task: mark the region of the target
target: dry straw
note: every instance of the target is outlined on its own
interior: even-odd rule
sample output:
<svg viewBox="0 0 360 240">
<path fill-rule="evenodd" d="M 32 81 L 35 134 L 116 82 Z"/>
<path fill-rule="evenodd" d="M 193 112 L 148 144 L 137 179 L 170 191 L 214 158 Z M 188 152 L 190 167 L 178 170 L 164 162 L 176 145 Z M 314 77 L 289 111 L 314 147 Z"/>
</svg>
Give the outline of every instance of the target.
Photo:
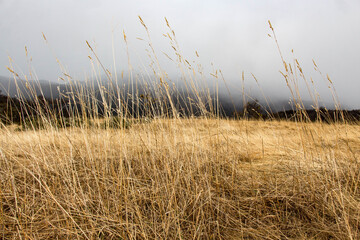
<svg viewBox="0 0 360 240">
<path fill-rule="evenodd" d="M 96 73 L 98 65 L 106 76 L 107 81 L 101 80 L 101 74 L 97 75 L 95 82 L 88 82 L 86 86 L 75 81 L 64 70 L 64 78 L 68 83 L 68 91 L 62 95 L 65 100 L 56 102 L 58 109 L 48 102 L 41 102 L 30 82 L 27 94 L 37 99 L 35 106 L 20 96 L 24 129 L 19 129 L 15 124 L 2 126 L 0 130 L 0 239 L 360 239 L 360 227 L 359 156 L 360 150 L 359 125 L 338 120 L 329 124 L 319 122 L 310 123 L 298 90 L 298 81 L 302 79 L 308 83 L 297 60 L 293 66 L 283 59 L 272 25 L 269 23 L 284 66 L 283 74 L 299 113 L 296 121 L 231 120 L 221 118 L 218 101 L 202 83 L 202 72 L 197 71 L 181 53 L 175 34 L 166 19 L 169 33 L 165 34 L 174 50 L 174 54 L 170 56 L 178 66 L 184 81 L 185 91 L 172 84 L 159 62 L 151 42 L 149 29 L 139 16 L 140 21 L 147 33 L 151 59 L 155 61 L 154 75 L 143 92 L 138 89 L 132 74 L 128 74 L 129 82 L 124 88 L 102 64 L 94 48 L 87 41 L 91 54 L 89 59 Z M 184 117 L 175 102 L 181 101 L 188 115 Z M 8 70 L 13 73 L 15 81 L 20 79 L 11 65 Z M 27 125 L 24 119 L 30 115 L 34 117 Z M 68 114 L 53 110 L 66 108 Z M 315 108 L 320 112 L 319 105 L 314 97 Z M 308 84 L 311 96 L 317 96 Z M 194 117 L 197 110 L 200 117 Z"/>
</svg>

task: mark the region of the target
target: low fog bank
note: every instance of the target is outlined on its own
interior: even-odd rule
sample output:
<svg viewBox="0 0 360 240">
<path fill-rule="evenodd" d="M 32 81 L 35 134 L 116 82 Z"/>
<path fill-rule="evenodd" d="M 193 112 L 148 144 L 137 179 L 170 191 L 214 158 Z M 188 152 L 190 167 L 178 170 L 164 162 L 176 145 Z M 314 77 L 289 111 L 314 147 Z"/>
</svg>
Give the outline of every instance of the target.
<svg viewBox="0 0 360 240">
<path fill-rule="evenodd" d="M 192 82 L 178 78 L 178 80 L 167 80 L 168 91 L 175 103 L 179 105 L 183 105 L 188 101 L 197 101 L 199 97 L 209 104 L 209 98 L 215 107 L 219 106 L 220 112 L 226 116 L 231 116 L 237 112 L 241 112 L 246 104 L 251 103 L 255 103 L 261 107 L 262 111 L 275 113 L 295 109 L 292 96 L 289 90 L 282 90 L 273 91 L 269 88 L 262 88 L 256 85 L 246 84 L 243 87 L 241 82 L 236 86 L 227 84 L 226 82 L 218 80 Z M 42 96 L 48 99 L 58 99 L 72 93 L 83 94 L 93 94 L 93 97 L 102 98 L 100 89 L 102 88 L 106 94 L 118 95 L 127 101 L 132 102 L 139 102 L 136 98 L 151 98 L 156 99 L 156 92 L 160 89 L 165 90 L 165 83 L 159 79 L 155 80 L 147 80 L 135 75 L 132 82 L 128 80 L 109 81 L 103 76 L 101 81 L 97 80 L 87 81 L 78 81 L 71 84 L 67 83 L 44 81 L 46 80 L 34 81 L 15 80 L 12 78 L 0 76 L 0 86 L 1 94 L 16 98 L 20 98 L 31 99 L 35 96 Z M 305 109 L 312 110 L 317 107 L 320 108 L 335 109 L 337 104 L 328 97 L 325 101 L 319 98 L 314 101 L 308 92 L 300 90 L 301 100 Z M 340 104 L 342 110 L 353 110 L 352 105 L 346 104 Z M 118 79 L 129 79 L 128 76 L 118 76 Z M 219 105 L 215 104 L 218 100 Z"/>
</svg>

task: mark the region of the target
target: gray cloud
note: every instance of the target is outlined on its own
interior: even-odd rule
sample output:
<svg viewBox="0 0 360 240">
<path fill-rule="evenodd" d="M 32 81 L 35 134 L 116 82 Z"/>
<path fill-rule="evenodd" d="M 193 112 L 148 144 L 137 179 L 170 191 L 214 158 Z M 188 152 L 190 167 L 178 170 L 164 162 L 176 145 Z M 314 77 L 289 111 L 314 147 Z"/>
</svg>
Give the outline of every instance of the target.
<svg viewBox="0 0 360 240">
<path fill-rule="evenodd" d="M 261 85 L 268 94 L 277 97 L 289 95 L 279 70 L 283 67 L 274 41 L 266 35 L 270 32 L 266 20 L 271 19 L 276 31 L 279 42 L 287 61 L 292 61 L 291 48 L 302 65 L 308 78 L 312 77 L 318 89 L 326 101 L 330 101 L 331 97 L 325 81 L 313 70 L 312 59 L 316 60 L 321 70 L 331 76 L 342 102 L 353 107 L 360 108 L 360 96 L 358 92 L 360 88 L 360 60 L 358 56 L 360 49 L 358 42 L 360 38 L 360 2 L 356 0 L 320 0 L 316 1 L 304 0 L 289 1 L 283 0 L 242 1 L 228 0 L 224 1 L 154 0 L 114 1 L 110 0 L 98 1 L 43 0 L 31 1 L 24 0 L 0 1 L 0 75 L 8 76 L 5 65 L 9 65 L 7 55 L 11 56 L 17 65 L 24 73 L 29 72 L 24 49 L 26 45 L 33 60 L 32 65 L 40 79 L 56 80 L 62 74 L 54 56 L 59 58 L 69 72 L 78 79 L 84 78 L 84 73 L 91 75 L 92 70 L 87 57 L 89 52 L 84 40 L 96 42 L 97 51 L 104 64 L 110 68 L 113 64 L 113 50 L 111 44 L 112 32 L 114 28 L 115 49 L 117 69 L 127 69 L 127 59 L 121 33 L 124 28 L 128 36 L 132 65 L 149 64 L 145 49 L 147 44 L 136 39 L 147 37 L 136 16 L 141 15 L 149 28 L 154 45 L 161 56 L 161 51 L 172 53 L 167 40 L 161 35 L 167 31 L 164 19 L 166 15 L 175 31 L 183 53 L 190 60 L 195 60 L 195 49 L 201 54 L 199 60 L 208 72 L 212 69 L 211 62 L 217 68 L 221 68 L 226 79 L 235 91 L 240 88 L 241 71 L 245 71 L 249 91 L 255 91 L 255 84 L 251 77 L 251 73 L 257 76 Z M 160 56 L 165 69 L 173 75 L 177 75 L 174 65 L 166 61 L 166 57 Z M 42 40 L 42 31 L 46 34 L 49 46 Z"/>
</svg>

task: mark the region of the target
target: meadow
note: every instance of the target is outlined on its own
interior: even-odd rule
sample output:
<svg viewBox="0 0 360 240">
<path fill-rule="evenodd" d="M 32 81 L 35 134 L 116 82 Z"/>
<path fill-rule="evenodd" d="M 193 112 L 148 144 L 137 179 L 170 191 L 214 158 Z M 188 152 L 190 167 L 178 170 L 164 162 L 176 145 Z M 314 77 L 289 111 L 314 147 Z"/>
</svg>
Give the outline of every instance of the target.
<svg viewBox="0 0 360 240">
<path fill-rule="evenodd" d="M 296 84 L 301 80 L 308 83 L 298 62 L 288 64 L 279 52 L 285 68 L 282 72 L 293 98 L 296 114 L 293 119 L 259 118 L 250 118 L 245 108 L 239 118 L 221 116 L 220 108 L 215 95 L 210 95 L 206 88 L 198 89 L 194 71 L 190 70 L 190 75 L 184 74 L 192 95 L 181 96 L 187 114 L 181 114 L 173 97 L 177 90 L 172 87 L 163 70 L 159 67 L 154 77 L 153 98 L 145 102 L 144 95 L 131 102 L 125 98 L 120 85 L 115 87 L 111 81 L 113 76 L 99 63 L 110 82 L 111 92 L 99 92 L 100 100 L 93 91 L 87 92 L 70 81 L 68 105 L 53 109 L 50 104 L 36 97 L 34 105 L 20 99 L 22 114 L 21 123 L 2 123 L 0 130 L 0 239 L 360 239 L 360 127 L 357 121 L 349 121 L 344 117 L 334 92 L 334 104 L 338 115 L 325 123 L 320 117 L 317 121 L 309 121 Z M 189 68 L 188 63 L 177 50 L 175 34 L 167 22 L 170 30 L 168 36 L 178 54 L 178 63 Z M 321 109 L 315 97 L 314 108 L 319 115 L 327 111 Z M 91 60 L 99 61 L 94 50 Z M 134 115 L 136 109 L 142 109 L 142 114 Z M 15 71 L 9 67 L 14 77 L 18 77 Z M 30 95 L 36 92 L 29 86 Z M 309 89 L 310 95 L 314 97 L 314 90 Z M 140 19 L 148 34 L 146 24 Z M 332 81 L 328 78 L 331 92 Z M 67 117 L 62 113 L 65 106 Z M 276 36 L 270 23 L 275 41 Z"/>
</svg>

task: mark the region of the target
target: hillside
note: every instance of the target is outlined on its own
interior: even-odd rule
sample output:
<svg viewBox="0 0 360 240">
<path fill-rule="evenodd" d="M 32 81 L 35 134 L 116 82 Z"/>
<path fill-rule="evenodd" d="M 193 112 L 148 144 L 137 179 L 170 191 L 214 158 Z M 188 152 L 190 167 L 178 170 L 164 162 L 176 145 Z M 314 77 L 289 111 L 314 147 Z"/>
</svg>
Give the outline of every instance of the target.
<svg viewBox="0 0 360 240">
<path fill-rule="evenodd" d="M 0 90 L 2 93 L 4 95 L 12 97 L 19 97 L 19 92 L 24 96 L 21 96 L 28 99 L 33 97 L 33 95 L 37 96 L 42 95 L 49 99 L 54 98 L 52 99 L 59 98 L 59 90 L 63 93 L 66 89 L 65 84 L 61 84 L 48 81 L 44 80 L 33 81 L 29 81 L 29 85 L 34 92 L 29 91 L 29 88 L 26 87 L 26 80 L 19 79 L 16 81 L 12 78 L 0 76 Z"/>
<path fill-rule="evenodd" d="M 82 102 L 86 101 L 87 109 L 93 109 L 93 103 L 87 102 L 91 99 L 96 101 L 96 107 L 100 117 L 103 115 L 106 107 L 110 108 L 110 113 L 117 115 L 119 108 L 133 116 L 143 116 L 147 114 L 146 110 L 150 105 L 159 105 L 161 101 L 168 105 L 171 105 L 165 92 L 160 93 L 162 95 L 160 99 L 157 90 L 153 87 L 143 84 L 139 84 L 132 94 L 130 84 L 120 83 L 110 83 L 106 81 L 102 83 L 90 82 L 74 82 L 73 85 L 53 83 L 44 81 L 31 81 L 17 80 L 6 78 L 0 76 L 0 119 L 11 119 L 19 124 L 21 108 L 26 105 L 32 109 L 30 115 L 36 115 L 34 109 L 36 108 L 38 99 L 45 99 L 46 104 L 45 108 L 51 109 L 55 115 L 70 116 L 72 111 L 78 114 L 83 114 L 88 110 L 82 109 Z M 212 93 L 214 89 L 208 89 L 201 93 L 194 92 L 190 91 L 186 92 L 183 86 L 179 85 L 176 89 L 171 91 L 170 95 L 177 112 L 182 116 L 201 115 L 204 113 L 201 107 L 211 112 L 216 110 L 211 108 L 218 104 L 218 114 L 222 117 L 238 118 L 285 119 L 291 120 L 296 119 L 297 111 L 285 100 L 279 100 L 267 102 L 263 99 L 249 98 L 255 100 L 249 100 L 245 105 L 240 97 L 236 98 L 232 97 L 223 90 L 218 96 L 213 94 L 207 95 L 207 91 Z M 306 120 L 315 121 L 320 119 L 327 122 L 345 118 L 350 121 L 356 121 L 360 120 L 360 110 L 346 110 L 341 114 L 337 111 L 333 111 L 333 106 L 329 103 L 321 107 L 321 111 L 317 111 L 313 109 L 313 102 L 302 100 L 302 104 L 306 109 Z M 117 102 L 116 97 L 119 94 L 124 106 L 120 107 Z M 243 108 L 248 105 L 246 112 Z M 26 104 L 19 104 L 24 100 Z M 256 105 L 256 109 L 252 108 Z M 218 99 L 215 104 L 215 99 Z"/>
</svg>

